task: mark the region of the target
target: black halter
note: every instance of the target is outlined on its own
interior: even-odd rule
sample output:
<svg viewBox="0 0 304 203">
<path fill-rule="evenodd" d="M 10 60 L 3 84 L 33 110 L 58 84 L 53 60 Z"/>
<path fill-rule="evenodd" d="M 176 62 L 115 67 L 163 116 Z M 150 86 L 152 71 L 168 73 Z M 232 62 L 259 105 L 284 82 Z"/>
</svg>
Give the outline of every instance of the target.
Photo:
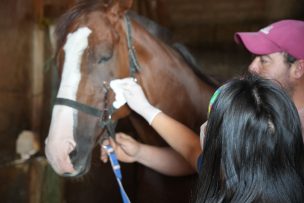
<svg viewBox="0 0 304 203">
<path fill-rule="evenodd" d="M 116 122 L 112 121 L 112 117 L 113 113 L 117 110 L 112 105 L 108 108 L 108 93 L 110 89 L 107 83 L 104 83 L 104 87 L 105 91 L 104 96 L 104 107 L 102 110 L 76 101 L 64 98 L 56 98 L 55 103 L 55 105 L 64 105 L 76 109 L 85 113 L 96 117 L 100 119 L 98 123 L 99 127 L 105 129 L 108 134 L 108 136 L 112 136 L 113 137 L 115 133 Z M 101 137 L 97 139 L 98 142 Z M 104 130 L 103 132 L 100 134 L 103 134 Z"/>
<path fill-rule="evenodd" d="M 55 103 L 55 105 L 64 105 L 85 113 L 99 118 L 99 127 L 105 129 L 108 135 L 109 136 L 114 137 L 115 132 L 116 122 L 112 120 L 112 116 L 117 109 L 112 105 L 109 108 L 108 103 L 108 93 L 110 90 L 109 84 L 106 82 L 104 82 L 105 95 L 104 96 L 104 108 L 101 110 L 99 109 L 86 104 L 81 103 L 76 101 L 64 98 L 56 98 Z M 132 42 L 131 29 L 131 22 L 128 16 L 126 15 L 124 21 L 125 19 L 126 29 L 126 34 L 129 60 L 130 76 L 134 78 L 135 77 L 135 73 L 139 71 L 140 70 L 140 66 L 137 59 L 136 54 L 136 52 Z M 97 140 L 97 142 L 99 142 L 101 138 L 104 131 L 103 131 L 100 136 Z"/>
</svg>

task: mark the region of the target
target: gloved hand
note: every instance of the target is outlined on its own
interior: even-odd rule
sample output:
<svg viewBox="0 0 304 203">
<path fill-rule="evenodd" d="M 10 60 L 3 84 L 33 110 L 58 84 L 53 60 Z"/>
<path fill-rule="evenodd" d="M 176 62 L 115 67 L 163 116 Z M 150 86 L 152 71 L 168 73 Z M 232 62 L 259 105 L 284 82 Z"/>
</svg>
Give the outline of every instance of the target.
<svg viewBox="0 0 304 203">
<path fill-rule="evenodd" d="M 110 86 L 116 94 L 117 93 L 122 92 L 130 108 L 136 112 L 140 115 L 151 124 L 154 118 L 157 114 L 161 112 L 159 109 L 151 105 L 145 96 L 143 91 L 141 87 L 135 82 L 133 78 L 124 78 L 126 79 L 121 79 L 113 80 L 110 82 Z"/>
</svg>

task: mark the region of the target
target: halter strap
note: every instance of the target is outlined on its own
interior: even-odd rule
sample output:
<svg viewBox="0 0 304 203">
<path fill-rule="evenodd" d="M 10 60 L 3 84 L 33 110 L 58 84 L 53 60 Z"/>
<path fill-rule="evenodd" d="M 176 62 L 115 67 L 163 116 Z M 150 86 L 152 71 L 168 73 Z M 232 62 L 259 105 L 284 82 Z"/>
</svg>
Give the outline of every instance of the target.
<svg viewBox="0 0 304 203">
<path fill-rule="evenodd" d="M 103 113 L 104 112 L 100 110 L 91 106 L 86 105 L 73 100 L 62 98 L 56 98 L 55 105 L 63 105 L 71 107 L 71 108 L 76 109 L 83 112 L 96 117 L 102 117 Z"/>
<path fill-rule="evenodd" d="M 90 115 L 100 118 L 99 126 L 102 128 L 107 127 L 108 124 L 111 119 L 112 114 L 117 110 L 112 106 L 103 110 L 100 110 L 94 107 L 72 100 L 63 98 L 56 98 L 55 103 L 55 105 L 61 105 L 68 106 L 79 111 L 81 111 Z"/>
<path fill-rule="evenodd" d="M 128 16 L 126 14 L 124 19 L 126 26 L 126 34 L 128 50 L 129 62 L 130 73 L 131 77 L 135 78 L 135 73 L 139 71 L 140 71 L 141 68 L 139 64 L 136 56 L 136 52 L 135 48 L 133 44 L 132 37 L 132 31 L 131 22 Z"/>
<path fill-rule="evenodd" d="M 119 162 L 118 161 L 115 153 L 113 148 L 109 145 L 104 145 L 103 147 L 106 151 L 110 160 L 112 168 L 116 178 L 117 182 L 119 186 L 120 191 L 123 202 L 124 203 L 130 203 L 130 201 L 126 193 L 122 184 L 122 175 Z"/>
</svg>

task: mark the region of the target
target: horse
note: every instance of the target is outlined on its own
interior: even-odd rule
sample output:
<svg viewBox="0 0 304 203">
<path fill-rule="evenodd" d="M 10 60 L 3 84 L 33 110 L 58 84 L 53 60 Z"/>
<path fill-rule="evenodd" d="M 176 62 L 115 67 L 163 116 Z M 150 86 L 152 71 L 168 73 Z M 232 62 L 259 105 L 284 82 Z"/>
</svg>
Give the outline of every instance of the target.
<svg viewBox="0 0 304 203">
<path fill-rule="evenodd" d="M 91 1 L 79 2 L 75 7 L 65 13 L 58 22 L 56 30 L 57 42 L 56 60 L 60 77 L 60 83 L 55 104 L 53 108 L 49 132 L 48 136 L 45 141 L 45 153 L 49 162 L 56 173 L 64 177 L 79 177 L 88 173 L 93 154 L 100 142 L 108 134 L 113 134 L 115 126 L 120 130 L 133 131 L 143 143 L 160 146 L 168 146 L 158 134 L 138 115 L 125 105 L 117 110 L 111 106 L 116 97 L 109 87 L 109 82 L 114 79 L 129 77 L 134 77 L 142 87 L 151 104 L 195 131 L 199 131 L 200 126 L 206 119 L 209 100 L 214 91 L 215 87 L 210 81 L 200 78 L 190 66 L 182 55 L 161 39 L 157 33 L 156 29 L 147 28 L 147 21 L 140 21 L 141 18 L 129 12 L 132 6 L 132 0 L 107 0 L 95 2 Z M 127 173 L 125 177 L 132 176 L 137 182 L 132 185 L 136 188 L 131 191 L 130 199 L 134 202 L 188 202 L 193 177 L 167 177 L 141 166 L 133 170 L 133 175 Z M 101 174 L 102 180 L 115 182 L 114 178 L 105 174 Z"/>
</svg>

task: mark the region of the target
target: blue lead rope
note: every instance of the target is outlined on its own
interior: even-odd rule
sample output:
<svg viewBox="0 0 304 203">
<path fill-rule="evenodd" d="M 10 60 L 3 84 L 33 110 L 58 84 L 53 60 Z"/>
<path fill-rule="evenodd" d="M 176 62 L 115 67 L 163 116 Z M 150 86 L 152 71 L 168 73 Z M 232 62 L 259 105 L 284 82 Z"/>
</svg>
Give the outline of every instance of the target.
<svg viewBox="0 0 304 203">
<path fill-rule="evenodd" d="M 121 195 L 123 202 L 124 203 L 130 203 L 130 201 L 123 187 L 122 182 L 122 174 L 120 169 L 120 165 L 117 159 L 114 149 L 109 145 L 103 145 L 103 147 L 106 151 L 110 160 L 114 174 L 115 174 L 119 187 Z"/>
</svg>

